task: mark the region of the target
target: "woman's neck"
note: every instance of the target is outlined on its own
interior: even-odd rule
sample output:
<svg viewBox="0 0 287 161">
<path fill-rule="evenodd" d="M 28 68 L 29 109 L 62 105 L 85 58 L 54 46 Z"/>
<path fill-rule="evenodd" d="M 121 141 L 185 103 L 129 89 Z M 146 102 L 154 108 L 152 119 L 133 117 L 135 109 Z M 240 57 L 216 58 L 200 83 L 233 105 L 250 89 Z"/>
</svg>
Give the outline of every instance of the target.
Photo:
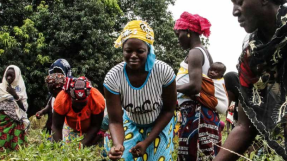
<svg viewBox="0 0 287 161">
<path fill-rule="evenodd" d="M 190 42 L 190 49 L 192 49 L 196 47 L 201 47 L 202 45 L 201 41 L 200 40 L 199 36 L 192 36 L 192 38 Z"/>
<path fill-rule="evenodd" d="M 191 49 L 198 47 L 201 47 L 202 46 L 201 42 L 197 42 L 191 45 Z"/>
<path fill-rule="evenodd" d="M 126 67 L 126 72 L 130 74 L 137 75 L 141 74 L 146 73 L 145 68 L 145 66 L 135 70 L 130 68 L 127 66 Z"/>
<path fill-rule="evenodd" d="M 265 13 L 265 18 L 264 23 L 259 26 L 261 26 L 258 30 L 258 37 L 264 44 L 270 41 L 275 33 L 275 32 L 277 28 L 276 24 L 277 18 L 277 12 L 279 8 L 279 6 L 275 5 L 277 6 L 270 6 L 269 11 L 268 13 Z"/>
<path fill-rule="evenodd" d="M 84 107 L 80 109 L 72 105 L 72 108 L 75 113 L 80 113 L 83 109 Z"/>
<path fill-rule="evenodd" d="M 268 23 L 268 25 L 267 23 L 263 29 L 263 27 L 259 29 L 258 30 L 258 37 L 264 44 L 270 41 L 272 38 L 276 30 L 276 23 L 272 24 L 274 23 Z"/>
</svg>

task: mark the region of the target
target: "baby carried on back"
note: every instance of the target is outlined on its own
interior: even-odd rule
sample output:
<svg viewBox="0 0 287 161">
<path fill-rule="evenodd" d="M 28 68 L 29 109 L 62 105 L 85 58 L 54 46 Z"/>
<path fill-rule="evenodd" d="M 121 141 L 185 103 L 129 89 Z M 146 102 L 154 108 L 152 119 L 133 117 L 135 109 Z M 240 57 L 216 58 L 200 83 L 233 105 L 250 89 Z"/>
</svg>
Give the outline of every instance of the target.
<svg viewBox="0 0 287 161">
<path fill-rule="evenodd" d="M 202 79 L 201 90 L 199 94 L 195 95 L 195 99 L 201 104 L 209 108 L 222 114 L 225 114 L 228 107 L 228 96 L 226 90 L 224 81 L 223 76 L 226 70 L 226 69 L 225 65 L 219 62 L 217 62 L 212 64 L 208 70 L 208 71 L 207 75 L 203 74 L 202 75 Z M 185 69 L 181 65 L 182 74 L 180 70 L 177 77 L 177 85 L 185 84 L 187 80 L 184 76 L 186 75 L 184 73 L 183 75 Z M 179 105 L 185 101 L 189 100 L 190 98 L 185 95 L 181 94 L 183 93 L 178 93 L 178 103 Z"/>
</svg>

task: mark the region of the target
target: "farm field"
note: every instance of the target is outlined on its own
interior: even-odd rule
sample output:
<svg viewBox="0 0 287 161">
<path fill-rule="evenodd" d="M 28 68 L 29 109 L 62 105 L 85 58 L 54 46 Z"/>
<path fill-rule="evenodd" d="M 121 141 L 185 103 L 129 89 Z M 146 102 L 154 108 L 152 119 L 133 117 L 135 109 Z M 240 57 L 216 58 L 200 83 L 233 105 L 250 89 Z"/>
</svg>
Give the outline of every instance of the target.
<svg viewBox="0 0 287 161">
<path fill-rule="evenodd" d="M 31 117 L 31 127 L 28 134 L 28 147 L 23 147 L 17 152 L 5 152 L 0 154 L 0 160 L 3 161 L 9 160 L 12 161 L 48 161 L 52 160 L 59 161 L 75 161 L 102 160 L 107 160 L 107 158 L 102 156 L 103 148 L 98 147 L 86 148 L 80 148 L 78 143 L 81 138 L 78 139 L 69 144 L 53 143 L 48 140 L 48 135 L 42 132 L 43 127 L 47 118 L 44 117 L 38 121 L 35 117 Z M 248 158 L 253 161 L 279 161 L 282 159 L 269 149 L 265 142 L 259 144 L 258 142 L 262 141 L 259 135 L 256 139 L 258 140 L 257 143 L 253 143 L 253 144 L 245 154 L 244 156 Z M 174 139 L 175 146 L 175 150 L 173 154 L 173 159 L 176 160 L 177 156 L 177 143 L 178 139 L 177 135 Z M 222 143 L 226 140 L 227 136 L 226 125 L 222 133 Z M 225 120 L 225 116 L 221 115 L 220 118 L 221 120 Z M 248 160 L 240 157 L 239 161 L 243 161 Z M 257 154 L 261 154 L 260 156 Z"/>
</svg>

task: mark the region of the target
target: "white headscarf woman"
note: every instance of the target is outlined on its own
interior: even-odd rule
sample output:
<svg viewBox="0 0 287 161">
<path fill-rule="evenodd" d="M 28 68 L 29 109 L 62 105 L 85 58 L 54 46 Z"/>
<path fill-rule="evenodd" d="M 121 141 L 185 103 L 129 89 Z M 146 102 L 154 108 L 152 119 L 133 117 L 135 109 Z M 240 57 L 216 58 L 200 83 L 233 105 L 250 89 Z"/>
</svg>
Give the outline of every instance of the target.
<svg viewBox="0 0 287 161">
<path fill-rule="evenodd" d="M 14 109 L 9 108 L 9 109 L 4 107 L 6 106 L 2 106 L 1 105 L 0 110 L 3 110 L 5 114 L 6 114 L 13 119 L 18 121 L 22 120 L 25 125 L 25 129 L 29 124 L 29 119 L 28 121 L 26 112 L 28 108 L 26 88 L 21 74 L 21 70 L 17 66 L 13 65 L 11 65 L 7 67 L 5 72 L 3 76 L 2 82 L 0 85 L 0 102 L 6 101 L 13 102 L 14 102 Z M 9 69 L 13 69 L 15 72 L 15 79 L 10 82 L 7 81 L 7 73 Z M 19 101 L 21 101 L 23 106 L 22 109 L 19 106 Z M 15 93 L 16 95 L 17 101 L 15 98 Z"/>
</svg>

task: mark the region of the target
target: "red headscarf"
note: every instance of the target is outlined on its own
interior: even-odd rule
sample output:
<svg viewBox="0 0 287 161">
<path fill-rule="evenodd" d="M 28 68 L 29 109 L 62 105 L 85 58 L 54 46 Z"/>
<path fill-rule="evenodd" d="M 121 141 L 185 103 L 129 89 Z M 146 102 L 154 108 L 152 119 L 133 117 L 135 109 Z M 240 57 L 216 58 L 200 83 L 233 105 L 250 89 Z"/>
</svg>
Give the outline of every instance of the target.
<svg viewBox="0 0 287 161">
<path fill-rule="evenodd" d="M 83 102 L 81 101 L 86 101 L 89 95 L 90 95 L 90 91 L 92 87 L 90 82 L 86 77 L 82 76 L 80 77 L 75 79 L 74 78 L 70 84 L 70 96 L 76 101 Z"/>
<path fill-rule="evenodd" d="M 209 21 L 207 19 L 200 16 L 196 14 L 194 14 L 194 15 L 187 12 L 183 12 L 180 17 L 176 22 L 174 28 L 174 30 L 189 30 L 197 33 L 201 35 L 202 34 L 207 37 L 209 37 L 210 33 L 210 29 L 211 25 Z"/>
</svg>

